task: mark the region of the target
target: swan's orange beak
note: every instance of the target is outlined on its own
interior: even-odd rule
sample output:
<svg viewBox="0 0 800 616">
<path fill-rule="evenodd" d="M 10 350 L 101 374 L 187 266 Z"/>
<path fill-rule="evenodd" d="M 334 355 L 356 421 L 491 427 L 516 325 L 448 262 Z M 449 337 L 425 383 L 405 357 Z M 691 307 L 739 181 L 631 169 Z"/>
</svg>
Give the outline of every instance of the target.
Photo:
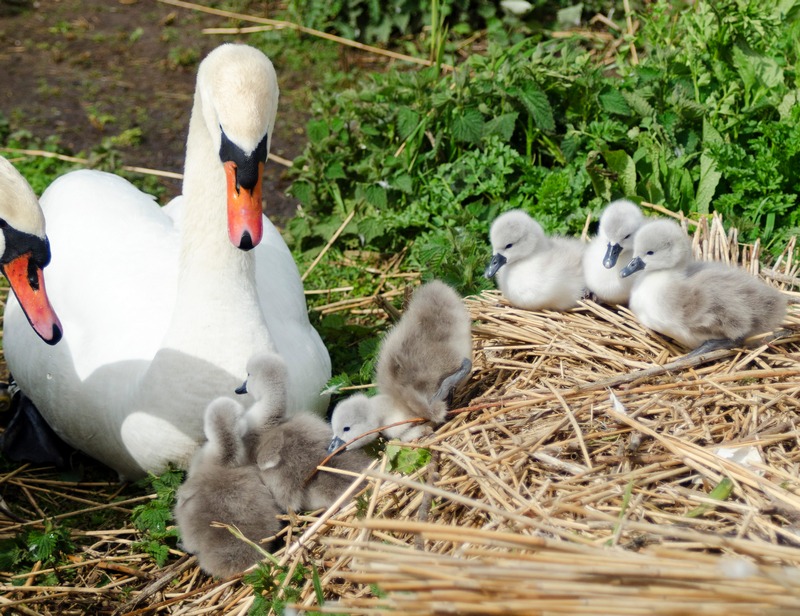
<svg viewBox="0 0 800 616">
<path fill-rule="evenodd" d="M 251 190 L 240 186 L 237 177 L 237 166 L 233 161 L 224 162 L 227 184 L 227 207 L 229 240 L 237 247 L 244 250 L 250 250 L 261 241 L 263 230 L 261 201 L 262 197 L 262 177 L 264 166 L 263 162 L 258 162 L 258 178 Z"/>
<path fill-rule="evenodd" d="M 10 284 L 29 322 L 34 330 L 46 343 L 54 345 L 61 339 L 63 331 L 61 324 L 51 305 L 45 289 L 43 271 L 31 258 L 31 253 L 27 252 L 2 265 L 2 269 Z"/>
</svg>

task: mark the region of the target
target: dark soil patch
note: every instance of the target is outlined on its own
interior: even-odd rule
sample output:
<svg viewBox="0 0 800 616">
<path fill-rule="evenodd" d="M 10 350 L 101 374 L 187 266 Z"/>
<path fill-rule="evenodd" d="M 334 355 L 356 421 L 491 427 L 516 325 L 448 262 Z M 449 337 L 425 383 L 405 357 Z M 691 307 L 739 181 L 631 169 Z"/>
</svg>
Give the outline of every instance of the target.
<svg viewBox="0 0 800 616">
<path fill-rule="evenodd" d="M 0 111 L 15 128 L 24 128 L 41 140 L 56 135 L 61 146 L 74 153 L 87 153 L 100 147 L 104 140 L 135 128 L 141 129 L 141 143 L 119 147 L 125 164 L 181 172 L 197 65 L 206 53 L 225 40 L 236 40 L 203 34 L 202 28 L 232 25 L 224 19 L 147 0 L 38 0 L 17 11 L 24 0 L 0 0 Z M 281 90 L 281 104 L 272 143 L 272 153 L 291 160 L 301 152 L 305 142 L 305 126 L 308 116 L 308 76 L 285 70 L 276 62 Z M 265 180 L 268 214 L 281 221 L 295 213 L 297 203 L 284 193 L 289 184 L 284 166 L 268 163 Z M 164 202 L 181 191 L 179 181 L 163 180 L 166 191 Z M 253 14 L 270 14 L 268 4 L 254 1 L 247 10 Z"/>
</svg>

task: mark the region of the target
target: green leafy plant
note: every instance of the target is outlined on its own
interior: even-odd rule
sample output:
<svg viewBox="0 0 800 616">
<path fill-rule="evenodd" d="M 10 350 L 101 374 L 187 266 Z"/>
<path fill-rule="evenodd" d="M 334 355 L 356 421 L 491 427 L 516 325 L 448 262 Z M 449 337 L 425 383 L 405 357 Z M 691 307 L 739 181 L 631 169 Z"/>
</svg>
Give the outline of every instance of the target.
<svg viewBox="0 0 800 616">
<path fill-rule="evenodd" d="M 184 472 L 173 467 L 158 476 L 151 475 L 137 483 L 139 487 L 155 491 L 155 498 L 133 509 L 131 520 L 133 524 L 142 534 L 142 538 L 137 544 L 139 548 L 151 555 L 159 566 L 164 566 L 168 558 L 170 549 L 175 547 L 179 534 L 177 528 L 169 525 L 173 518 L 172 512 L 175 504 L 176 491 L 184 479 Z"/>
<path fill-rule="evenodd" d="M 40 563 L 42 569 L 50 568 L 61 563 L 65 555 L 71 553 L 76 549 L 72 540 L 70 527 L 63 523 L 57 525 L 48 520 L 45 524 L 43 529 L 31 529 L 16 536 L 0 540 L 0 571 L 14 571 L 22 573 L 29 571 L 36 563 Z M 53 572 L 38 578 L 39 584 L 58 584 L 58 579 Z M 21 584 L 25 582 L 25 578 L 19 578 L 14 582 Z"/>
<path fill-rule="evenodd" d="M 386 445 L 386 455 L 390 463 L 391 470 L 399 472 L 403 474 L 410 474 L 422 468 L 428 464 L 431 458 L 430 450 L 423 448 L 407 447 L 391 444 Z"/>
</svg>

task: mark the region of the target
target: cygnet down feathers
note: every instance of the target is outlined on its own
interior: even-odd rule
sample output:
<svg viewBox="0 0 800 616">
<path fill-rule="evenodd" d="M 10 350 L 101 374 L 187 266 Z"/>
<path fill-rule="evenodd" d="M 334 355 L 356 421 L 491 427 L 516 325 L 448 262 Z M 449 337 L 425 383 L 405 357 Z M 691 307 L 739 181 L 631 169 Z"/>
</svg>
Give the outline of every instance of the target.
<svg viewBox="0 0 800 616">
<path fill-rule="evenodd" d="M 634 279 L 620 276 L 621 271 L 631 259 L 635 234 L 645 221 L 643 214 L 637 205 L 628 200 L 620 199 L 609 204 L 603 211 L 600 218 L 598 232 L 587 247 L 583 257 L 583 269 L 586 286 L 598 300 L 613 304 L 625 304 L 629 301 L 630 293 Z"/>
<path fill-rule="evenodd" d="M 413 418 L 422 418 L 434 424 L 441 424 L 445 419 L 452 392 L 470 375 L 472 364 L 471 320 L 461 297 L 445 283 L 434 280 L 417 289 L 400 320 L 384 339 L 380 349 L 376 372 L 376 383 L 379 394 L 371 398 L 360 394 L 350 397 L 337 405 L 331 419 L 334 435 L 329 452 L 355 437 L 380 427 Z M 388 438 L 411 440 L 431 431 L 429 425 L 407 424 L 383 431 Z M 376 433 L 352 443 L 352 448 L 362 447 L 376 438 Z"/>
<path fill-rule="evenodd" d="M 174 515 L 181 534 L 183 547 L 197 556 L 200 567 L 213 576 L 227 577 L 241 572 L 260 560 L 261 556 L 258 551 L 225 528 L 210 526 L 213 521 L 236 526 L 249 539 L 255 542 L 274 535 L 280 530 L 280 524 L 276 517 L 281 512 L 272 493 L 262 482 L 255 465 L 243 465 L 245 453 L 238 427 L 243 409 L 236 401 L 226 398 L 218 398 L 207 407 L 205 417 L 205 433 L 208 440 L 194 455 L 186 480 L 178 490 Z"/>
<path fill-rule="evenodd" d="M 270 353 L 259 353 L 248 361 L 248 376 L 244 387 L 257 400 L 246 413 L 243 423 L 245 432 L 244 439 L 248 446 L 247 459 L 258 467 L 260 477 L 283 509 L 298 511 L 330 506 L 353 482 L 353 476 L 319 470 L 306 485 L 306 482 L 326 455 L 326 449 L 332 437 L 331 425 L 312 413 L 298 413 L 286 418 L 286 365 L 280 356 Z M 371 459 L 361 451 L 353 451 L 331 460 L 327 466 L 359 473 L 369 465 Z"/>
<path fill-rule="evenodd" d="M 515 307 L 531 310 L 565 310 L 575 306 L 583 295 L 585 286 L 582 264 L 584 245 L 579 239 L 546 236 L 541 226 L 523 210 L 511 210 L 497 217 L 491 227 L 490 234 L 493 256 L 485 271 L 486 278 L 496 277 L 497 283 L 504 297 Z"/>
<path fill-rule="evenodd" d="M 690 239 L 677 223 L 671 220 L 661 219 L 644 225 L 636 234 L 632 259 L 622 272 L 622 276 L 629 276 L 639 271 L 631 294 L 630 307 L 641 323 L 656 331 L 669 336 L 697 353 L 719 348 L 727 348 L 739 344 L 747 337 L 774 329 L 780 325 L 785 315 L 787 301 L 784 295 L 743 270 L 720 263 L 693 261 Z"/>
</svg>

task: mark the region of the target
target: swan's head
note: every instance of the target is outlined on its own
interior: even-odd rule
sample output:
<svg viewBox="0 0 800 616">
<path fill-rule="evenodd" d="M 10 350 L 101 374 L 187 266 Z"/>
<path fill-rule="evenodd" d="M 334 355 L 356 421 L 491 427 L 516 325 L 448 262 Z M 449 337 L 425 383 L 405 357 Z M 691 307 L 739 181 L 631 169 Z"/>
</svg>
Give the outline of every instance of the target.
<svg viewBox="0 0 800 616">
<path fill-rule="evenodd" d="M 686 266 L 692 260 L 691 242 L 685 231 L 676 222 L 666 219 L 660 219 L 646 224 L 639 229 L 635 236 L 632 261 L 620 272 L 621 277 L 626 277 L 640 270 L 652 271 L 669 270 Z"/>
<path fill-rule="evenodd" d="M 614 267 L 620 254 L 624 251 L 633 249 L 635 234 L 644 222 L 644 216 L 637 205 L 627 199 L 620 199 L 609 204 L 604 210 L 600 219 L 598 235 L 607 242 L 607 250 L 603 262 L 604 266 L 609 269 Z"/>
<path fill-rule="evenodd" d="M 246 457 L 245 446 L 240 433 L 239 427 L 241 419 L 244 413 L 242 406 L 230 398 L 221 397 L 212 401 L 206 409 L 204 419 L 204 431 L 208 442 L 203 446 L 202 453 L 198 458 L 226 466 L 237 466 L 243 463 Z"/>
<path fill-rule="evenodd" d="M 56 344 L 62 337 L 62 326 L 51 305 L 45 289 L 43 269 L 50 261 L 50 247 L 45 232 L 45 221 L 36 197 L 27 181 L 6 159 L 0 157 L 0 265 L 29 322 L 37 334 L 48 344 Z"/>
<path fill-rule="evenodd" d="M 278 354 L 270 352 L 262 352 L 252 355 L 247 363 L 247 378 L 241 387 L 235 391 L 240 394 L 249 393 L 257 400 L 261 400 L 266 397 L 273 398 L 282 398 L 285 403 L 288 375 L 286 363 Z"/>
<path fill-rule="evenodd" d="M 262 235 L 262 177 L 276 116 L 279 93 L 276 74 L 271 62 L 263 53 L 252 47 L 236 44 L 224 44 L 211 52 L 200 64 L 197 81 L 197 94 L 202 106 L 203 118 L 225 172 L 227 182 L 228 230 L 230 241 L 240 249 L 249 250 L 260 242 Z"/>
<path fill-rule="evenodd" d="M 490 228 L 490 239 L 493 250 L 493 256 L 485 271 L 485 277 L 492 278 L 502 266 L 525 258 L 536 252 L 539 247 L 546 239 L 541 226 L 523 210 L 511 210 L 497 217 Z"/>
<path fill-rule="evenodd" d="M 380 423 L 376 423 L 377 417 L 373 409 L 372 399 L 363 394 L 355 394 L 340 402 L 335 408 L 331 417 L 331 425 L 333 433 L 333 438 L 328 448 L 328 452 L 331 453 L 340 447 L 363 434 L 380 426 Z M 372 433 L 348 445 L 347 450 L 360 448 L 375 440 L 379 434 Z"/>
</svg>

